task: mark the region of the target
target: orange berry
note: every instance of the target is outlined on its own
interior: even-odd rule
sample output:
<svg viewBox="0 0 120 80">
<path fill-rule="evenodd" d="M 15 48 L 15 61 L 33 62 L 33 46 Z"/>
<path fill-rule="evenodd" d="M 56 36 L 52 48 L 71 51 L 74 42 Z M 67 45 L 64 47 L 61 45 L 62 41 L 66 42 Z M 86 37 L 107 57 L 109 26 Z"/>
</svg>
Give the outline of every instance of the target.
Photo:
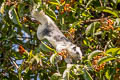
<svg viewBox="0 0 120 80">
<path fill-rule="evenodd" d="M 70 12 L 72 10 L 69 8 L 67 8 L 67 12 Z"/>
<path fill-rule="evenodd" d="M 112 28 L 114 26 L 110 25 L 108 27 Z"/>
<path fill-rule="evenodd" d="M 70 12 L 70 4 L 65 4 L 64 9 L 64 11 Z"/>
<path fill-rule="evenodd" d="M 107 31 L 111 28 L 108 26 L 107 26 L 103 29 Z"/>
<path fill-rule="evenodd" d="M 64 7 L 64 11 L 68 10 L 66 9 L 68 8 Z"/>
<path fill-rule="evenodd" d="M 76 30 L 76 29 L 71 27 L 69 30 L 70 33 L 74 33 Z"/>
<path fill-rule="evenodd" d="M 62 9 L 61 14 L 64 14 L 64 10 L 63 11 Z"/>
<path fill-rule="evenodd" d="M 110 19 L 107 20 L 108 24 L 113 24 L 113 21 Z"/>
<path fill-rule="evenodd" d="M 101 27 L 101 29 L 104 29 L 104 27 Z"/>
<path fill-rule="evenodd" d="M 116 72 L 120 71 L 119 67 L 118 69 L 117 67 Z"/>
<path fill-rule="evenodd" d="M 26 17 L 23 17 L 23 22 L 27 22 L 28 21 Z"/>
<path fill-rule="evenodd" d="M 62 55 L 62 53 L 60 52 L 57 54 Z"/>
<path fill-rule="evenodd" d="M 70 7 L 70 4 L 65 4 L 65 7 Z"/>
<path fill-rule="evenodd" d="M 58 11 L 60 9 L 58 5 L 57 4 L 56 8 Z"/>
<path fill-rule="evenodd" d="M 108 28 L 106 27 L 104 27 L 104 30 L 108 30 Z"/>
<path fill-rule="evenodd" d="M 63 34 L 66 36 L 64 37 L 69 37 L 69 34 L 67 33 Z"/>
<path fill-rule="evenodd" d="M 97 60 L 95 60 L 91 63 L 94 65 L 98 64 L 97 63 Z"/>
<path fill-rule="evenodd" d="M 98 59 L 102 57 L 101 56 L 97 56 Z"/>
<path fill-rule="evenodd" d="M 63 3 L 64 1 L 65 0 L 60 0 L 60 3 Z"/>
<path fill-rule="evenodd" d="M 75 1 L 76 0 L 71 0 L 71 3 L 74 3 Z"/>
<path fill-rule="evenodd" d="M 66 58 L 65 54 L 64 57 L 63 55 L 64 59 Z"/>
<path fill-rule="evenodd" d="M 111 25 L 109 25 L 110 29 L 114 30 L 114 27 Z"/>
<path fill-rule="evenodd" d="M 110 28 L 113 30 L 114 30 L 114 27 Z"/>
<path fill-rule="evenodd" d="M 98 59 L 97 58 L 97 56 L 93 57 L 94 60 Z"/>
<path fill-rule="evenodd" d="M 49 3 L 50 1 L 51 0 L 46 0 L 46 3 Z"/>
<path fill-rule="evenodd" d="M 96 71 L 99 71 L 101 69 L 97 68 L 96 67 Z"/>
<path fill-rule="evenodd" d="M 98 61 L 96 60 L 94 60 L 94 62 L 96 65 Z"/>
</svg>

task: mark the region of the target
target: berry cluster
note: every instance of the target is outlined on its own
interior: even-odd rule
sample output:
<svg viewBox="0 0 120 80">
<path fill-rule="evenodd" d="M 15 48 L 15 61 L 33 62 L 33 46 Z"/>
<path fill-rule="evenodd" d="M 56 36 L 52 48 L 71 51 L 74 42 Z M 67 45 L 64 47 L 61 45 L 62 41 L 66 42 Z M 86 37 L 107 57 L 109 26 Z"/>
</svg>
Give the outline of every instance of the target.
<svg viewBox="0 0 120 80">
<path fill-rule="evenodd" d="M 18 48 L 21 55 L 25 52 L 27 51 L 22 47 L 24 46 L 20 45 L 19 48 Z"/>
<path fill-rule="evenodd" d="M 64 14 L 65 12 L 69 13 L 67 12 L 71 12 L 71 7 L 75 2 L 77 0 L 69 0 L 71 1 L 65 0 L 60 0 L 60 4 L 62 5 L 56 5 L 56 10 L 57 10 L 61 13 L 59 14 Z M 48 4 L 50 4 L 52 2 L 49 0 L 44 1 Z"/>
<path fill-rule="evenodd" d="M 94 71 L 98 71 L 103 70 L 106 63 L 105 63 L 98 65 L 98 60 L 106 55 L 102 54 L 104 53 L 100 53 L 100 54 L 94 57 L 93 58 L 92 62 L 93 68 L 96 70 Z"/>
<path fill-rule="evenodd" d="M 62 51 L 57 54 L 61 56 L 65 59 L 68 55 L 67 52 L 64 48 Z"/>
<path fill-rule="evenodd" d="M 69 3 L 68 3 L 64 0 L 60 0 L 60 3 L 63 5 L 57 5 L 56 8 L 61 14 L 64 14 L 66 12 L 71 12 L 71 5 L 76 1 L 74 0 L 69 1 Z"/>
<path fill-rule="evenodd" d="M 59 5 L 56 6 L 56 8 L 58 11 L 60 11 L 61 14 L 64 14 L 64 12 L 70 12 L 71 11 L 71 7 L 70 4 L 66 4 L 60 7 Z M 62 8 L 62 7 L 64 7 Z M 60 9 L 61 8 L 61 9 Z M 64 8 L 64 9 L 63 9 Z"/>
<path fill-rule="evenodd" d="M 78 29 L 73 28 L 72 26 L 68 31 L 68 32 L 64 34 L 67 38 L 73 38 L 71 39 L 75 38 L 75 31 Z"/>
<path fill-rule="evenodd" d="M 101 29 L 106 30 L 104 31 L 114 30 L 113 24 L 114 22 L 110 19 L 108 19 L 106 23 L 102 25 Z"/>
</svg>

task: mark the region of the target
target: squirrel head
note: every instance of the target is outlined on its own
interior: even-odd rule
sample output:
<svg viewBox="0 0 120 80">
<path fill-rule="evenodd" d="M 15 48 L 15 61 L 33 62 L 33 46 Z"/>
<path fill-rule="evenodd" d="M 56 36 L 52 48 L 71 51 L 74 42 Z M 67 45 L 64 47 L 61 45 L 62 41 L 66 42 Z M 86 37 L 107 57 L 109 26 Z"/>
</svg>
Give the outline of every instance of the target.
<svg viewBox="0 0 120 80">
<path fill-rule="evenodd" d="M 35 5 L 32 9 L 31 14 L 32 17 L 36 19 L 35 20 L 39 21 L 41 24 L 46 24 L 44 23 L 48 22 L 47 16 L 45 14 L 43 10 L 39 11 L 37 7 Z"/>
</svg>

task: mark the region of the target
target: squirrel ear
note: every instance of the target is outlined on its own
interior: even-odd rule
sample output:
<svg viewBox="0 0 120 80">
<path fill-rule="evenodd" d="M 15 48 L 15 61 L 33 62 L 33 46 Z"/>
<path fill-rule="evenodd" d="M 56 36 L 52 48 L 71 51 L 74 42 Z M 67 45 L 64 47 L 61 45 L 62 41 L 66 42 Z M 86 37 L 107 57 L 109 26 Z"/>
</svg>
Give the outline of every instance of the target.
<svg viewBox="0 0 120 80">
<path fill-rule="evenodd" d="M 42 10 L 41 9 L 40 14 L 45 15 L 44 11 Z"/>
</svg>

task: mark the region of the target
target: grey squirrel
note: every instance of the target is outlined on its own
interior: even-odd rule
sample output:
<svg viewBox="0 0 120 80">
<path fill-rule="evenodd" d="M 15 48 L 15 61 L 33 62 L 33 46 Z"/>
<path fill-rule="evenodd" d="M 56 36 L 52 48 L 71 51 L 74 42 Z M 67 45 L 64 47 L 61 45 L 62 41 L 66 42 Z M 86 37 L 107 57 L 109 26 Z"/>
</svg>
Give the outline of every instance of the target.
<svg viewBox="0 0 120 80">
<path fill-rule="evenodd" d="M 43 10 L 39 11 L 38 10 L 33 8 L 33 10 L 31 12 L 32 17 L 33 17 L 42 24 L 39 24 L 37 31 L 37 36 L 39 40 L 46 39 L 51 43 L 56 50 L 57 52 L 61 52 L 62 50 L 66 50 L 68 53 L 68 55 L 66 59 L 64 60 L 68 63 L 72 63 L 72 59 L 76 60 L 80 60 L 82 57 L 82 53 L 80 49 L 81 48 L 77 46 L 68 40 L 59 29 L 52 19 L 43 12 Z"/>
</svg>

